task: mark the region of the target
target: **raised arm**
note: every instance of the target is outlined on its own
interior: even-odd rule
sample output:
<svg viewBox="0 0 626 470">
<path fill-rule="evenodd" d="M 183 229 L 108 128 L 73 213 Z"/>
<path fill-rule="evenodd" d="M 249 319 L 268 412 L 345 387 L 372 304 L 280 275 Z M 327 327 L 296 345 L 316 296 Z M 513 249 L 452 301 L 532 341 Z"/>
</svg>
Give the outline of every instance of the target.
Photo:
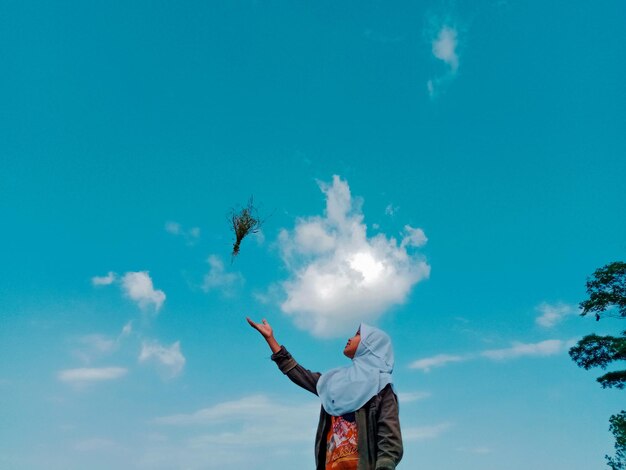
<svg viewBox="0 0 626 470">
<path fill-rule="evenodd" d="M 251 326 L 258 331 L 263 336 L 271 350 L 274 354 L 278 352 L 281 348 L 281 347 L 275 339 L 273 334 L 273 330 L 265 318 L 264 320 L 263 318 L 262 323 L 256 323 L 248 317 L 246 319 Z"/>
<path fill-rule="evenodd" d="M 248 323 L 254 328 L 261 333 L 272 351 L 272 359 L 283 373 L 293 382 L 299 386 L 312 393 L 317 395 L 316 385 L 321 375 L 320 373 L 311 371 L 301 366 L 291 355 L 284 346 L 280 346 L 274 337 L 272 328 L 264 318 L 262 323 L 255 323 L 249 318 L 247 318 Z"/>
</svg>

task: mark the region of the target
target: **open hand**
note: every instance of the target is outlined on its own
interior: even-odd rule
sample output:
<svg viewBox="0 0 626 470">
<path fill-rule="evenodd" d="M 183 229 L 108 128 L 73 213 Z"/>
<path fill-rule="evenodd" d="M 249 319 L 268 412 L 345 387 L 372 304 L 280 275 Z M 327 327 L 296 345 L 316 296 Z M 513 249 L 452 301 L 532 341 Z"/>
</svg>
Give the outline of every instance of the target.
<svg viewBox="0 0 626 470">
<path fill-rule="evenodd" d="M 265 318 L 264 320 L 263 318 L 262 323 L 256 323 L 248 317 L 246 319 L 251 326 L 262 334 L 263 337 L 267 339 L 273 336 L 273 332 L 272 328 Z"/>
</svg>

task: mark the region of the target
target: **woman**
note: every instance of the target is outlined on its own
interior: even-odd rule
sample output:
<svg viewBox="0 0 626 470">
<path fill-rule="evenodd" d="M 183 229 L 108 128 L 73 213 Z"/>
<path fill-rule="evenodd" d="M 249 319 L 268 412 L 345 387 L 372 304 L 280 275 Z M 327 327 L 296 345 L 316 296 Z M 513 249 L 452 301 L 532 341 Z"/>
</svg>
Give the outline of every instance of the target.
<svg viewBox="0 0 626 470">
<path fill-rule="evenodd" d="M 275 340 L 271 326 L 264 318 L 261 324 L 247 318 L 248 323 L 264 337 L 273 353 L 271 358 L 291 381 L 320 397 L 322 404 L 315 444 L 316 470 L 394 470 L 402 457 L 403 449 L 398 413 L 398 404 L 391 378 L 393 367 L 393 352 L 389 336 L 377 328 L 362 323 L 355 335 L 349 339 L 343 353 L 353 361 L 351 366 L 331 370 L 323 374 L 306 369 L 299 365 L 287 350 Z"/>
</svg>

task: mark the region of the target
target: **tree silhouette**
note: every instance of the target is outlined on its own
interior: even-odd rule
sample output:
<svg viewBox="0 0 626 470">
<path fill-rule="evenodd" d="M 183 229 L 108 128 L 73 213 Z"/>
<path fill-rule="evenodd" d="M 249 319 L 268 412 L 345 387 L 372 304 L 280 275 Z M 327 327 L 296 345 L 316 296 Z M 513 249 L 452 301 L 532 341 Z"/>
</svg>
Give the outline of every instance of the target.
<svg viewBox="0 0 626 470">
<path fill-rule="evenodd" d="M 581 302 L 582 316 L 592 313 L 598 322 L 602 317 L 626 318 L 626 262 L 613 262 L 595 271 L 591 278 L 587 280 L 586 285 L 589 298 Z M 570 356 L 578 366 L 587 370 L 593 367 L 599 367 L 604 370 L 615 361 L 626 360 L 626 330 L 619 336 L 600 336 L 593 334 L 583 337 L 569 352 Z M 616 453 L 614 457 L 606 456 L 607 464 L 613 470 L 626 470 L 626 410 L 611 416 L 609 429 L 615 437 L 615 447 Z M 603 388 L 612 388 L 623 389 L 626 385 L 626 370 L 610 371 L 596 379 Z"/>
</svg>

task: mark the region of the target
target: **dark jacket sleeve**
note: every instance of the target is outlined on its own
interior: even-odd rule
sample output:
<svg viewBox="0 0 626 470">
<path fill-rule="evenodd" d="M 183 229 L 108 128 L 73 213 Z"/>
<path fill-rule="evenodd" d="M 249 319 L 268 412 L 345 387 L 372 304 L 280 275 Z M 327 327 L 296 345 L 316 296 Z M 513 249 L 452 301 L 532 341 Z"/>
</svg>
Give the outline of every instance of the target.
<svg viewBox="0 0 626 470">
<path fill-rule="evenodd" d="M 387 386 L 383 392 L 378 412 L 377 429 L 377 449 L 376 470 L 395 470 L 396 466 L 401 460 L 403 453 L 403 447 L 399 419 L 399 410 L 397 398 L 391 386 Z"/>
<path fill-rule="evenodd" d="M 282 372 L 293 382 L 308 391 L 317 395 L 316 385 L 321 375 L 319 372 L 313 372 L 299 365 L 295 359 L 291 355 L 283 345 L 281 349 L 272 355 L 271 358 L 277 365 Z"/>
</svg>

